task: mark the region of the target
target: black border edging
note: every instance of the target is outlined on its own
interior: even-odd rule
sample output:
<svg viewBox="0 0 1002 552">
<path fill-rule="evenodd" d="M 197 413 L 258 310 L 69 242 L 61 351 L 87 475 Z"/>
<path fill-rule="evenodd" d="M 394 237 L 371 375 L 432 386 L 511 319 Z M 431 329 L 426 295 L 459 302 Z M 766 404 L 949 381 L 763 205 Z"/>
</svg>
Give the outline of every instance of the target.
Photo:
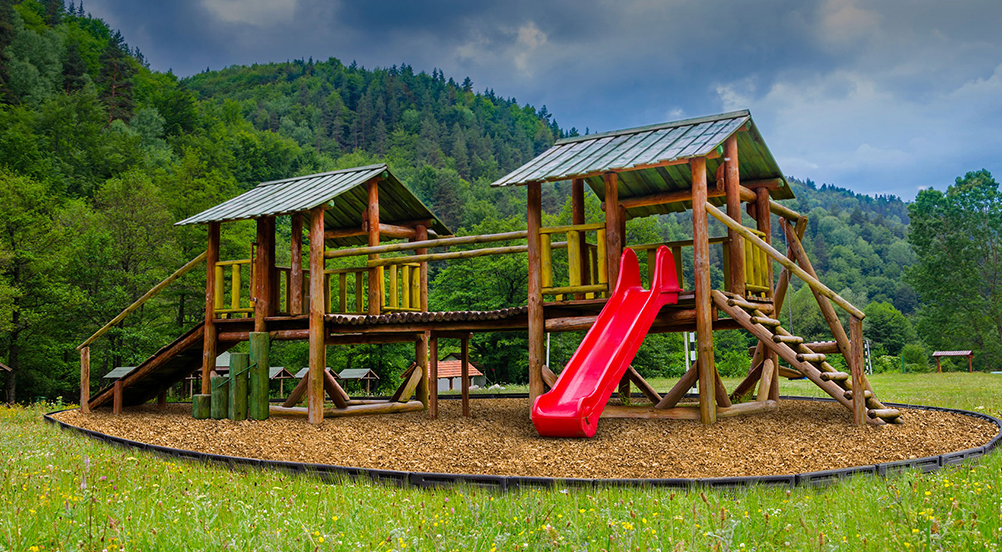
<svg viewBox="0 0 1002 552">
<path fill-rule="evenodd" d="M 956 413 L 993 422 L 999 430 L 995 436 L 981 447 L 915 459 L 788 475 L 778 475 L 708 478 L 615 478 L 607 479 L 563 478 L 410 472 L 248 458 L 205 453 L 138 442 L 74 426 L 55 419 L 52 415 L 74 409 L 64 409 L 43 414 L 44 420 L 64 430 L 76 432 L 114 446 L 149 452 L 158 456 L 210 463 L 230 468 L 245 467 L 275 470 L 294 475 L 311 475 L 329 483 L 364 479 L 385 484 L 431 489 L 460 485 L 500 492 L 533 489 L 550 490 L 559 487 L 591 488 L 596 487 L 634 487 L 688 489 L 740 489 L 757 485 L 767 487 L 792 487 L 799 486 L 824 487 L 858 475 L 873 475 L 884 477 L 909 469 L 916 469 L 923 473 L 938 471 L 946 466 L 959 466 L 976 461 L 990 453 L 1002 443 L 1002 420 L 986 414 L 958 409 L 897 403 L 885 403 L 890 406 L 916 410 L 926 410 Z M 470 396 L 485 399 L 510 398 L 527 398 L 528 394 L 479 394 Z M 783 400 L 835 402 L 833 398 L 782 396 Z"/>
</svg>

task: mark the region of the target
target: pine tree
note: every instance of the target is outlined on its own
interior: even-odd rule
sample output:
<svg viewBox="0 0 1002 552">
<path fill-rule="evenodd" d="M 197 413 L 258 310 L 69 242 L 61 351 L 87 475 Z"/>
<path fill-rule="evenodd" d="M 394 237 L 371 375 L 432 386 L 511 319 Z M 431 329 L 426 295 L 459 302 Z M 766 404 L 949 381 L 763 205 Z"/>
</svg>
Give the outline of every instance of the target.
<svg viewBox="0 0 1002 552">
<path fill-rule="evenodd" d="M 62 16 L 67 12 L 63 0 L 47 0 L 46 5 L 46 15 L 50 26 L 58 25 L 62 20 Z"/>
<path fill-rule="evenodd" d="M 133 78 L 135 71 L 123 37 L 120 32 L 116 31 L 109 41 L 100 58 L 101 68 L 99 81 L 103 88 L 100 97 L 106 104 L 109 112 L 108 125 L 115 119 L 127 120 L 131 118 L 133 107 Z"/>
<path fill-rule="evenodd" d="M 85 75 L 87 71 L 86 63 L 80 53 L 78 43 L 67 41 L 62 72 L 64 82 L 64 89 L 66 93 L 74 92 L 83 88 L 86 82 Z"/>
<path fill-rule="evenodd" d="M 0 97 L 4 98 L 5 102 L 9 101 L 9 94 L 7 89 L 8 75 L 8 69 L 7 64 L 10 58 L 6 52 L 7 48 L 13 41 L 15 34 L 15 29 L 13 25 L 14 9 L 13 10 L 14 0 L 0 0 Z"/>
</svg>

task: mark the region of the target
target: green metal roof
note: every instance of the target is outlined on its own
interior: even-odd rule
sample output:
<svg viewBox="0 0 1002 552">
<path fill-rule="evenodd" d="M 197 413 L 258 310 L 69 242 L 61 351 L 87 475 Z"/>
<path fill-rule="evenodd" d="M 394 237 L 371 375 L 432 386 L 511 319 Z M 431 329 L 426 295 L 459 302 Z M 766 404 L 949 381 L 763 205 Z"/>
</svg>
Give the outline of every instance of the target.
<svg viewBox="0 0 1002 552">
<path fill-rule="evenodd" d="M 399 180 L 390 171 L 385 163 L 261 183 L 252 189 L 236 197 L 177 223 L 177 225 L 244 220 L 263 217 L 307 212 L 314 207 L 327 203 L 328 207 L 325 212 L 325 229 L 361 228 L 362 215 L 368 204 L 367 190 L 364 184 L 373 178 L 380 178 L 379 185 L 380 223 L 394 224 L 420 220 L 432 220 L 429 229 L 441 235 L 451 234 L 450 230 Z M 327 240 L 328 244 L 339 246 L 368 244 L 365 235 Z"/>
<path fill-rule="evenodd" d="M 298 371 L 294 374 L 294 378 L 299 379 L 305 378 L 308 374 L 309 370 L 309 367 L 305 367 Z M 333 373 L 330 367 L 326 367 L 326 371 Z"/>
<path fill-rule="evenodd" d="M 368 379 L 379 379 L 375 373 L 368 369 L 344 369 L 337 375 L 341 379 L 349 380 Z"/>
<path fill-rule="evenodd" d="M 117 367 L 112 370 L 103 376 L 103 379 L 108 379 L 117 380 L 122 378 L 129 374 L 133 370 L 135 369 L 135 366 L 125 366 L 121 367 Z"/>
<path fill-rule="evenodd" d="M 774 179 L 779 179 L 780 187 L 770 192 L 773 199 L 788 199 L 794 196 L 782 173 L 753 122 L 749 111 L 745 110 L 704 117 L 560 140 L 544 153 L 492 184 L 496 187 L 523 185 L 533 182 L 552 182 L 581 178 L 604 200 L 603 173 L 617 172 L 619 199 L 691 189 L 691 172 L 688 163 L 665 165 L 674 161 L 710 155 L 731 135 L 737 135 L 740 177 L 743 182 Z M 686 202 L 631 208 L 626 212 L 632 217 L 683 211 L 690 207 Z M 724 157 L 707 159 L 708 184 L 715 185 L 714 174 Z M 712 198 L 713 203 L 723 203 L 723 198 Z"/>
</svg>

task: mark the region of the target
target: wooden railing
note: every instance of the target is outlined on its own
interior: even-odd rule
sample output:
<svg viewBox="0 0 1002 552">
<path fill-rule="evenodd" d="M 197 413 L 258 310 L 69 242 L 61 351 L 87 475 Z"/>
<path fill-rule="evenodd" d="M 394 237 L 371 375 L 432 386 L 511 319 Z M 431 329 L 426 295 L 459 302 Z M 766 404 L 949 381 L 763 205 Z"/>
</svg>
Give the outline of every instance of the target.
<svg viewBox="0 0 1002 552">
<path fill-rule="evenodd" d="M 247 294 L 246 307 L 242 306 L 243 286 L 242 267 L 246 266 L 248 274 L 248 291 L 252 291 L 254 287 L 254 267 L 251 259 L 238 259 L 240 260 L 220 261 L 215 264 L 214 313 L 216 317 L 226 316 L 231 317 L 236 314 L 244 314 L 249 315 L 254 312 L 254 306 L 251 300 L 251 293 Z M 231 272 L 228 287 L 225 277 L 225 272 L 228 268 Z M 228 308 L 226 301 L 225 293 L 227 286 L 230 290 Z"/>
<path fill-rule="evenodd" d="M 408 263 L 389 265 L 386 271 L 388 280 L 387 292 L 382 294 L 383 298 L 383 310 L 387 312 L 410 311 L 420 311 L 421 306 L 420 263 L 410 262 Z"/>
<path fill-rule="evenodd" d="M 744 247 L 745 290 L 747 295 L 751 296 L 768 297 L 772 295 L 771 262 L 767 252 L 757 247 Z M 748 229 L 764 243 L 765 234 L 757 230 Z"/>
<path fill-rule="evenodd" d="M 609 289 L 605 259 L 605 223 L 600 223 L 540 228 L 541 291 L 543 295 L 555 295 L 558 302 L 566 295 L 576 294 L 590 299 L 601 293 L 607 294 Z M 554 286 L 554 267 L 552 250 L 564 246 L 567 251 L 567 268 L 568 284 L 564 286 Z M 592 244 L 580 238 L 593 231 L 597 233 L 596 243 Z M 566 234 L 567 242 L 552 243 L 553 234 Z"/>
</svg>

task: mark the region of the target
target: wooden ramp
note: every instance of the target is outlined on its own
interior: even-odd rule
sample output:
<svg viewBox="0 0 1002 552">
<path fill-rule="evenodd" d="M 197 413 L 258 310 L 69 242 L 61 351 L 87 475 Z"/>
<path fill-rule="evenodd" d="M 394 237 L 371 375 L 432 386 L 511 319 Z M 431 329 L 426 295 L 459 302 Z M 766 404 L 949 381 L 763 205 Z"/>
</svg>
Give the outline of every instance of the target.
<svg viewBox="0 0 1002 552">
<path fill-rule="evenodd" d="M 849 374 L 837 370 L 827 362 L 825 354 L 816 352 L 809 348 L 802 338 L 791 334 L 781 326 L 779 320 L 770 318 L 744 301 L 739 296 L 714 289 L 712 293 L 713 301 L 718 309 L 725 313 L 758 338 L 762 343 L 805 377 L 810 380 L 836 400 L 851 410 L 854 387 Z M 900 423 L 898 410 L 885 407 L 874 395 L 872 387 L 867 383 L 864 390 L 868 418 L 874 422 Z"/>
<path fill-rule="evenodd" d="M 145 403 L 155 398 L 163 391 L 182 381 L 202 365 L 203 341 L 203 322 L 199 324 L 152 355 L 121 380 L 123 406 L 133 406 Z M 89 403 L 91 410 L 110 402 L 114 395 L 114 383 L 96 394 Z M 220 342 L 218 351 L 221 353 L 236 344 L 235 342 Z"/>
</svg>

